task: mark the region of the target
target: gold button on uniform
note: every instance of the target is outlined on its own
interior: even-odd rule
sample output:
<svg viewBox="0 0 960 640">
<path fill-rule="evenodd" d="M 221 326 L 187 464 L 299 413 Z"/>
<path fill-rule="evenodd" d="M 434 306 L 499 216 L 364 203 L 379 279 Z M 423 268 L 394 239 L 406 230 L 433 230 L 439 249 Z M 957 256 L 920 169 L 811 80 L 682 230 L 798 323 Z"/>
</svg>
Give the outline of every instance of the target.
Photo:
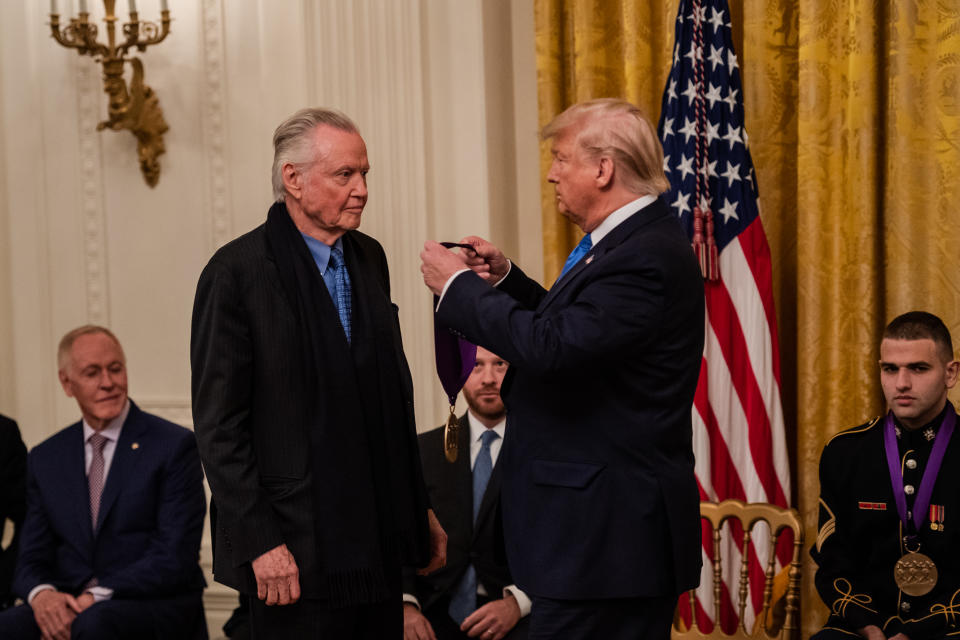
<svg viewBox="0 0 960 640">
<path fill-rule="evenodd" d="M 917 464 L 916 460 L 912 459 L 907 459 L 905 463 L 906 467 L 909 469 L 916 469 L 917 465 Z"/>
<path fill-rule="evenodd" d="M 915 491 L 915 489 L 913 485 L 904 485 L 904 490 L 905 494 L 909 495 L 913 495 Z"/>
</svg>

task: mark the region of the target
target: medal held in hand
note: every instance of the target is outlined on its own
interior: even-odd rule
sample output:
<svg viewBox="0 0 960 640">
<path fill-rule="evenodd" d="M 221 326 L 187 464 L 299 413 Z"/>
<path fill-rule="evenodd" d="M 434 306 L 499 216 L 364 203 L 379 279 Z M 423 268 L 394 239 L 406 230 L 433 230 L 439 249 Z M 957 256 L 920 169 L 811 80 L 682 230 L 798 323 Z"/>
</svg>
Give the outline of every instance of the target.
<svg viewBox="0 0 960 640">
<path fill-rule="evenodd" d="M 956 413 L 948 402 L 947 410 L 932 449 L 909 519 L 906 503 L 903 480 L 892 412 L 888 413 L 884 427 L 884 445 L 895 502 L 905 535 L 903 541 L 906 552 L 894 565 L 894 580 L 900 590 L 911 596 L 924 596 L 934 588 L 938 579 L 937 567 L 931 558 L 919 552 L 920 546 L 918 532 L 923 524 L 929 507 L 936 478 L 940 469 L 946 449 L 955 427 Z"/>
<path fill-rule="evenodd" d="M 444 431 L 443 444 L 445 457 L 449 463 L 456 462 L 458 455 L 459 423 L 455 414 L 456 397 L 473 370 L 476 360 L 476 346 L 462 338 L 453 334 L 450 329 L 439 324 L 435 314 L 434 322 L 436 367 L 442 385 L 447 395 L 450 406 L 450 411 Z M 442 245 L 447 248 L 458 247 L 472 249 L 470 245 L 443 242 Z M 434 296 L 434 309 L 436 310 L 439 298 Z"/>
</svg>

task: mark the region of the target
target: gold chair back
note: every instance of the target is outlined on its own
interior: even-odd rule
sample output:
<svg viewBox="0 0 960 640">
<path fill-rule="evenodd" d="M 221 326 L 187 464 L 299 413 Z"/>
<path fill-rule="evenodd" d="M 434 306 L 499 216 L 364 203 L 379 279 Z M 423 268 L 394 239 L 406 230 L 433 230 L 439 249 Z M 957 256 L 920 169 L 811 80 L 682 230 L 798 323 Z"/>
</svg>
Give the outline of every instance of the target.
<svg viewBox="0 0 960 640">
<path fill-rule="evenodd" d="M 720 620 L 723 558 L 720 532 L 728 518 L 740 521 L 743 533 L 740 545 L 741 556 L 736 604 L 739 622 L 733 634 L 726 634 L 717 623 L 712 632 L 706 633 L 697 626 L 695 614 L 691 616 L 693 624 L 686 630 L 677 618 L 671 632 L 671 640 L 750 639 L 779 637 L 784 640 L 791 640 L 799 636 L 799 605 L 801 574 L 800 555 L 803 544 L 803 531 L 798 512 L 794 509 L 787 509 L 764 503 L 745 503 L 739 500 L 729 499 L 718 503 L 700 502 L 701 518 L 709 520 L 712 530 L 713 552 L 713 597 L 714 603 L 713 620 Z M 744 622 L 746 609 L 749 603 L 749 550 L 752 540 L 754 524 L 762 520 L 769 526 L 769 551 L 766 558 L 761 558 L 765 574 L 762 610 L 758 614 L 752 631 L 747 630 Z M 773 601 L 777 539 L 786 529 L 793 532 L 792 556 L 787 572 L 788 579 L 784 599 L 784 620 L 778 636 L 771 635 L 770 624 Z M 688 592 L 691 613 L 695 611 L 695 589 Z"/>
</svg>

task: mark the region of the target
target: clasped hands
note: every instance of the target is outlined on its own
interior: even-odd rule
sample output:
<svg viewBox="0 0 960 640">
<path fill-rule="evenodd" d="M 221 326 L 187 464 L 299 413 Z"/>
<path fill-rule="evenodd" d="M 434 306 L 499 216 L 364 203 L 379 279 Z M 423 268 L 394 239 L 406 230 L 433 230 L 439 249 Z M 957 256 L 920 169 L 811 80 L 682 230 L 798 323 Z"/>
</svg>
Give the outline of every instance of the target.
<svg viewBox="0 0 960 640">
<path fill-rule="evenodd" d="M 462 248 L 456 253 L 433 241 L 426 241 L 420 255 L 422 263 L 421 270 L 426 286 L 436 295 L 440 295 L 447 281 L 456 272 L 468 267 L 491 284 L 499 282 L 509 271 L 509 262 L 501 251 L 495 246 L 482 238 L 475 236 L 469 236 L 460 240 L 460 244 L 471 245 L 471 249 Z"/>
<path fill-rule="evenodd" d="M 76 597 L 54 589 L 45 589 L 37 593 L 31 602 L 31 607 L 43 640 L 69 640 L 71 634 L 70 629 L 74 618 L 94 603 L 94 598 L 89 592 L 85 592 Z"/>
</svg>

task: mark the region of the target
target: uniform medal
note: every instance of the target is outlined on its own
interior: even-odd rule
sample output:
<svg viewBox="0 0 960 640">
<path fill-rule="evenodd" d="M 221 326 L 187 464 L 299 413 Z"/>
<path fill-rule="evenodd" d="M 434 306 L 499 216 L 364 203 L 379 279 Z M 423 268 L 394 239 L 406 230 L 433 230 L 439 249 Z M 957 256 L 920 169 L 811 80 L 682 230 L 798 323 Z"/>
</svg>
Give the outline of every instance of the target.
<svg viewBox="0 0 960 640">
<path fill-rule="evenodd" d="M 939 530 L 942 519 L 942 508 L 930 504 L 934 485 L 956 422 L 956 413 L 948 402 L 947 410 L 924 472 L 912 511 L 912 517 L 908 518 L 902 473 L 900 467 L 893 415 L 890 411 L 885 420 L 884 443 L 889 472 L 898 513 L 902 524 L 902 531 L 906 533 L 903 539 L 903 548 L 907 551 L 894 565 L 894 581 L 902 592 L 910 596 L 922 596 L 928 594 L 936 585 L 938 578 L 937 567 L 930 557 L 920 552 L 920 543 L 918 533 L 928 517 L 932 529 Z"/>
<path fill-rule="evenodd" d="M 458 456 L 459 424 L 455 414 L 456 400 L 459 392 L 474 368 L 476 360 L 476 346 L 455 334 L 450 329 L 439 324 L 435 314 L 434 322 L 436 367 L 441 383 L 448 398 L 450 412 L 444 429 L 443 447 L 446 460 L 451 463 L 455 462 Z M 467 245 L 445 242 L 440 244 L 447 248 L 458 247 L 472 249 L 472 245 Z M 434 296 L 434 309 L 436 310 L 439 299 Z"/>
<path fill-rule="evenodd" d="M 894 579 L 899 589 L 910 596 L 923 596 L 930 592 L 937 583 L 938 573 L 935 563 L 927 556 L 918 552 L 909 551 L 898 560 L 894 568 Z"/>
</svg>

